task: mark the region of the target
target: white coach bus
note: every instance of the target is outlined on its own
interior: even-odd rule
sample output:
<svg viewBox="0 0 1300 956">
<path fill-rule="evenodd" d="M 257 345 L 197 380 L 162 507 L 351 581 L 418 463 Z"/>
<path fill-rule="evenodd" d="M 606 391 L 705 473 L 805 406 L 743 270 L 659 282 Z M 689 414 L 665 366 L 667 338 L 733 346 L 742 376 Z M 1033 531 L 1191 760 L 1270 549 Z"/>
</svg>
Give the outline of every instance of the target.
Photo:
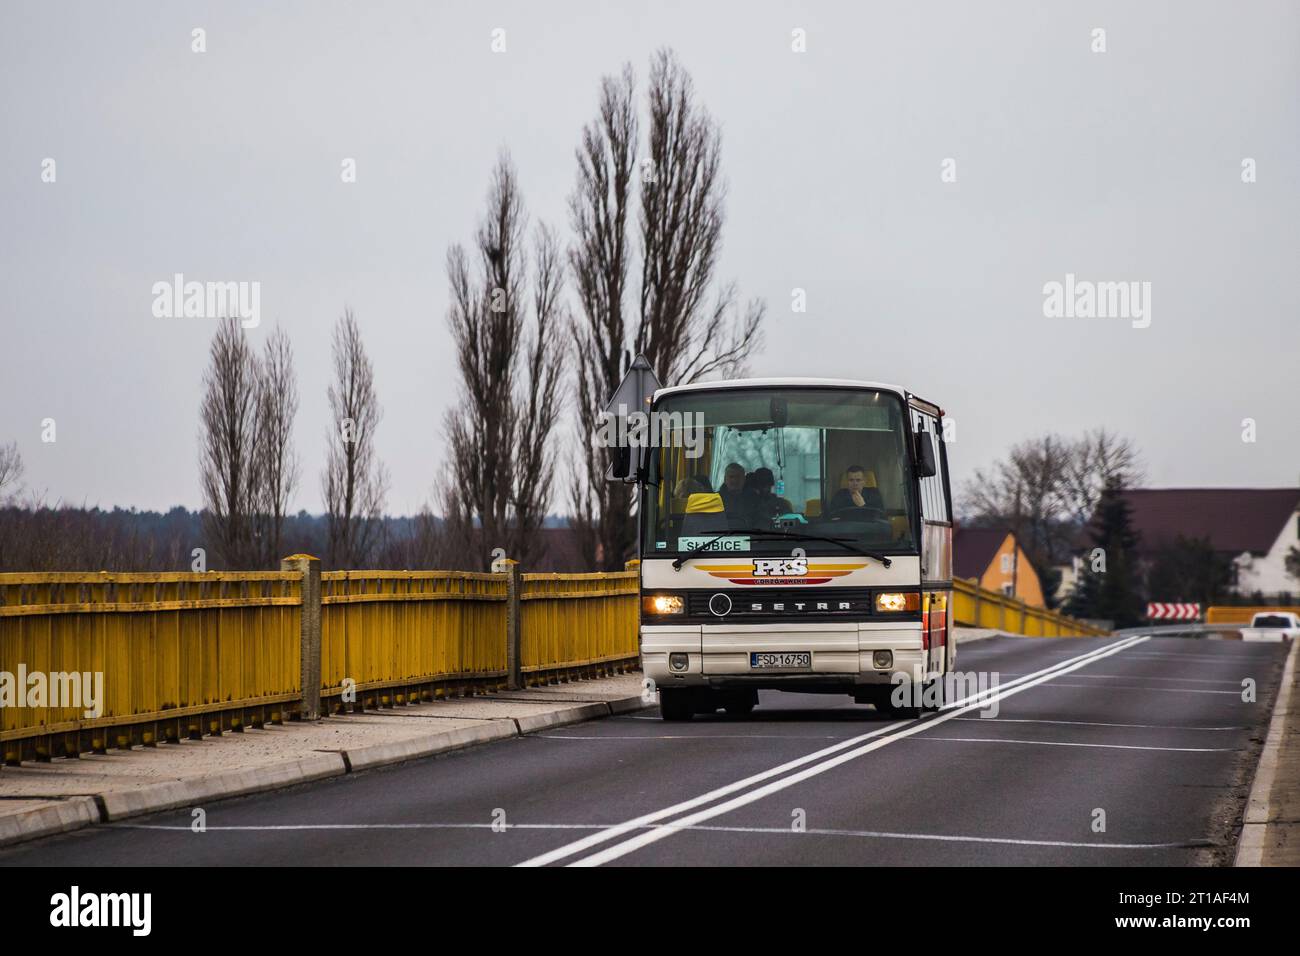
<svg viewBox="0 0 1300 956">
<path fill-rule="evenodd" d="M 868 382 L 810 379 L 753 379 L 654 389 L 639 402 L 660 429 L 658 445 L 615 457 L 610 476 L 640 484 L 641 660 L 645 675 L 657 685 L 663 719 L 684 720 L 722 708 L 737 717 L 751 713 L 760 689 L 845 694 L 885 712 L 910 716 L 923 700 L 933 706 L 954 663 L 952 624 L 951 506 L 941 408 L 899 387 Z M 894 693 L 904 682 L 911 694 Z"/>
</svg>

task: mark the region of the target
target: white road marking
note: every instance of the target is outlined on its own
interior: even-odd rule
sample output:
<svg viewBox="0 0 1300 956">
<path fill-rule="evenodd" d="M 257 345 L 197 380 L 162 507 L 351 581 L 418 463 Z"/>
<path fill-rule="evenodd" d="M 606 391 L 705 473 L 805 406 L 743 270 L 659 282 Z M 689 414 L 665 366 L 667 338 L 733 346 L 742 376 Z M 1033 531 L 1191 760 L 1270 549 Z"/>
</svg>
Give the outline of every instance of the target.
<svg viewBox="0 0 1300 956">
<path fill-rule="evenodd" d="M 969 742 L 1074 747 L 1147 751 L 1207 753 L 1212 752 L 1235 752 L 1240 748 L 1199 748 L 1126 745 L 1095 743 L 1052 741 L 1041 741 L 1016 739 L 982 738 L 915 737 L 915 741 L 926 741 Z"/>
<path fill-rule="evenodd" d="M 683 826 L 668 824 L 646 824 L 645 829 L 666 829 L 674 831 L 689 831 L 838 836 L 844 837 L 986 843 L 1017 845 L 1111 849 L 1181 848 L 1198 845 L 1204 841 L 1173 843 L 1096 843 L 1021 839 L 939 834 L 919 834 L 895 832 L 814 828 L 797 832 L 788 827 L 744 827 L 711 825 Z M 337 824 L 248 825 L 207 826 L 204 832 L 220 832 L 398 830 L 482 829 L 511 830 L 603 830 L 609 824 L 535 824 L 449 823 Z M 190 825 L 156 825 L 119 823 L 107 824 L 107 828 L 187 832 L 194 832 Z"/>
<path fill-rule="evenodd" d="M 905 726 L 909 721 L 901 721 L 887 724 L 869 733 L 845 740 L 826 748 L 672 806 L 634 819 L 573 843 L 517 864 L 524 867 L 540 866 L 573 855 L 593 846 L 676 814 L 710 802 L 728 794 L 795 768 L 896 728 Z"/>
<path fill-rule="evenodd" d="M 840 739 L 833 735 L 787 735 L 765 734 L 695 735 L 684 734 L 680 735 L 629 735 L 581 736 L 554 734 L 532 734 L 530 737 L 548 739 L 586 741 L 653 740 L 702 740 L 717 739 L 740 740 L 765 740 L 769 739 L 792 740 L 831 740 Z"/>
<path fill-rule="evenodd" d="M 1147 675 L 1119 675 L 1081 674 L 1077 677 L 1091 679 L 1151 680 L 1173 682 L 1224 683 L 1240 687 L 1240 681 L 1229 679 L 1202 679 L 1178 677 L 1158 677 Z M 1005 673 L 1002 676 L 1018 676 L 1013 674 Z"/>
<path fill-rule="evenodd" d="M 1222 655 L 1194 655 L 1189 653 L 1175 652 L 1161 652 L 1153 651 L 1133 655 L 1134 659 L 1167 661 L 1171 660 L 1182 661 L 1214 663 L 1257 663 L 1266 662 L 1267 658 L 1262 655 L 1249 655 L 1237 653 L 1226 653 Z"/>
<path fill-rule="evenodd" d="M 1122 691 L 1138 691 L 1146 693 L 1164 692 L 1169 693 L 1189 693 L 1240 696 L 1240 690 L 1216 690 L 1185 688 L 1171 688 L 1140 686 L 1112 686 L 1109 690 Z M 1101 689 L 1096 685 L 1091 685 L 1067 683 L 1054 683 L 1050 685 L 1055 688 L 1069 688 L 1095 690 Z"/>
<path fill-rule="evenodd" d="M 986 723 L 991 720 L 998 723 L 1037 723 L 1057 725 L 1152 729 L 1187 731 L 1205 731 L 1216 732 L 1250 729 L 1245 726 L 1204 727 L 1098 722 L 1042 719 L 961 717 L 956 720 Z"/>
<path fill-rule="evenodd" d="M 687 824 L 701 822 L 796 783 L 898 738 L 894 736 L 886 737 L 844 754 L 839 752 L 902 727 L 901 734 L 912 733 L 970 710 L 982 709 L 991 703 L 1033 685 L 1032 676 L 1014 679 L 1000 687 L 975 694 L 949 705 L 950 710 L 933 718 L 891 723 L 869 733 L 852 738 L 658 811 L 644 815 L 522 862 L 518 866 L 536 867 L 567 858 L 663 819 L 698 807 L 833 754 L 841 754 L 787 778 L 765 786 L 713 808 L 678 821 Z M 1069 671 L 1147 640 L 1144 636 L 1120 640 L 1044 669 L 1036 680 L 1043 680 Z M 571 865 L 586 865 L 616 858 L 665 835 L 664 831 L 656 830 L 610 848 Z"/>
<path fill-rule="evenodd" d="M 938 834 L 919 834 L 883 831 L 877 831 L 811 828 L 799 833 L 788 827 L 749 827 L 703 826 L 679 827 L 674 824 L 662 824 L 662 828 L 672 830 L 690 830 L 747 833 L 804 835 L 808 834 L 846 837 L 997 844 L 1076 848 L 1119 849 L 1149 849 L 1182 848 L 1205 845 L 1206 841 L 1202 840 L 1167 843 L 1098 843 Z"/>
</svg>

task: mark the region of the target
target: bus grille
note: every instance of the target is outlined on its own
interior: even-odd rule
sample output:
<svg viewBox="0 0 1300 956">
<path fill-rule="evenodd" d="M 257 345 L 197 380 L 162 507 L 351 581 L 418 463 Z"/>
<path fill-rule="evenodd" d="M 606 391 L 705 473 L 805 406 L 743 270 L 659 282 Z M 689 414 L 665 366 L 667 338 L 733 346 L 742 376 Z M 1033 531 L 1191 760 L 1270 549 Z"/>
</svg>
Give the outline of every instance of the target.
<svg viewBox="0 0 1300 956">
<path fill-rule="evenodd" d="M 874 591 L 866 588 L 849 588 L 757 589 L 745 588 L 720 591 L 695 591 L 687 594 L 687 613 L 689 617 L 715 623 L 723 621 L 779 621 L 841 619 L 858 619 L 871 616 Z M 731 600 L 731 610 L 723 616 L 710 611 L 710 600 L 717 594 L 724 594 Z"/>
</svg>

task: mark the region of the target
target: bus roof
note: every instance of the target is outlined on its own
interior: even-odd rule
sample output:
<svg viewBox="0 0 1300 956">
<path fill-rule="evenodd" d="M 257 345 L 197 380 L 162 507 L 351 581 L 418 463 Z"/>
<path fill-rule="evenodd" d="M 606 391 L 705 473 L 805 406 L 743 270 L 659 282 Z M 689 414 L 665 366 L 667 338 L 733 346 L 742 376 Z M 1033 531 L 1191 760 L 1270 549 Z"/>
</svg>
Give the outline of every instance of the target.
<svg viewBox="0 0 1300 956">
<path fill-rule="evenodd" d="M 684 392 L 739 388 L 807 387 L 857 388 L 861 389 L 892 392 L 907 401 L 911 400 L 939 409 L 936 404 L 923 399 L 899 386 L 876 382 L 822 378 L 798 377 L 758 378 L 700 382 L 663 388 L 655 392 L 653 399 L 656 404 L 661 398 Z"/>
</svg>

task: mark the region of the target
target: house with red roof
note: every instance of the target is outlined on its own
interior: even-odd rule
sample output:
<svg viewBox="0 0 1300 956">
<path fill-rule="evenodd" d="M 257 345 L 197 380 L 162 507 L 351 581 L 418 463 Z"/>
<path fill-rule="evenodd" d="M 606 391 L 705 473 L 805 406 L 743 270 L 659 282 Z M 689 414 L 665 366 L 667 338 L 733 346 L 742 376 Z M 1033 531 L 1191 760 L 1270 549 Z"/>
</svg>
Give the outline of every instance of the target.
<svg viewBox="0 0 1300 956">
<path fill-rule="evenodd" d="M 1200 489 L 1133 489 L 1122 494 L 1131 507 L 1132 527 L 1140 535 L 1139 554 L 1145 558 L 1174 543 L 1178 536 L 1207 539 L 1215 551 L 1233 560 L 1236 571 L 1235 591 L 1246 595 L 1258 591 L 1269 594 L 1300 589 L 1300 581 L 1286 573 L 1285 556 L 1292 547 L 1300 546 L 1300 488 L 1251 489 L 1247 488 L 1208 488 Z"/>
<path fill-rule="evenodd" d="M 970 579 L 986 589 L 1017 597 L 1032 606 L 1043 607 L 1045 602 L 1040 579 L 1013 533 L 1005 528 L 971 528 L 960 526 L 953 531 L 953 577 Z"/>
<path fill-rule="evenodd" d="M 1244 596 L 1259 592 L 1269 595 L 1300 590 L 1300 581 L 1288 574 L 1285 565 L 1287 552 L 1300 545 L 1300 488 L 1195 488 L 1187 489 L 1131 489 L 1120 493 L 1130 507 L 1131 527 L 1139 535 L 1138 560 L 1150 564 L 1166 548 L 1174 545 L 1178 538 L 1207 540 L 1213 550 L 1232 561 L 1235 573 L 1234 590 Z M 1062 593 L 1067 593 L 1077 568 L 1091 546 L 1091 539 L 1085 534 L 1086 541 L 1080 542 L 1074 568 L 1064 567 Z"/>
</svg>

